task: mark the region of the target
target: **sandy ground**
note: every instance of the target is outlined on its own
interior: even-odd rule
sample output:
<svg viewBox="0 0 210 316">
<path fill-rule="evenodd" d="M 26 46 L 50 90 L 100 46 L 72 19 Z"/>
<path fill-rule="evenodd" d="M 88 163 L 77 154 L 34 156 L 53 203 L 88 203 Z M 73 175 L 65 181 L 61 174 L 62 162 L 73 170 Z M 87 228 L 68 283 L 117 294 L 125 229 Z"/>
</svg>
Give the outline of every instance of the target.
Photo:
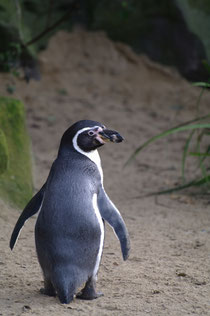
<svg viewBox="0 0 210 316">
<path fill-rule="evenodd" d="M 14 96 L 24 101 L 27 112 L 27 122 L 33 148 L 35 188 L 39 189 L 46 178 L 53 160 L 55 159 L 60 139 L 65 129 L 77 120 L 86 118 L 100 121 L 108 127 L 118 130 L 125 138 L 125 142 L 117 145 L 109 143 L 100 150 L 104 172 L 104 179 L 106 191 L 122 213 L 130 233 L 131 243 L 131 254 L 127 261 L 123 263 L 119 244 L 110 228 L 106 226 L 106 238 L 103 256 L 98 278 L 97 288 L 104 293 L 103 297 L 93 301 L 74 300 L 69 306 L 61 305 L 57 299 L 40 295 L 39 289 L 42 285 L 42 275 L 36 257 L 33 232 L 36 218 L 32 218 L 24 227 L 16 247 L 12 253 L 8 247 L 11 232 L 20 213 L 0 201 L 0 247 L 1 251 L 0 262 L 1 275 L 0 282 L 0 315 L 97 315 L 101 316 L 154 315 L 181 316 L 188 315 L 210 315 L 210 214 L 209 199 L 195 194 L 179 193 L 157 197 L 141 197 L 147 193 L 158 189 L 170 187 L 180 180 L 180 161 L 185 135 L 181 134 L 167 138 L 152 145 L 143 151 L 132 164 L 125 168 L 123 166 L 135 148 L 149 137 L 195 116 L 196 102 L 199 92 L 178 75 L 175 70 L 162 67 L 149 61 L 146 57 L 136 55 L 125 45 L 111 43 L 102 32 L 93 34 L 75 30 L 74 34 L 59 33 L 50 42 L 48 49 L 40 54 L 42 77 L 40 82 L 31 81 L 29 85 L 8 75 L 0 75 L 0 94 L 7 95 L 5 87 L 12 84 L 15 88 Z M 209 109 L 210 93 L 206 91 L 200 106 L 201 114 L 205 114 Z"/>
</svg>

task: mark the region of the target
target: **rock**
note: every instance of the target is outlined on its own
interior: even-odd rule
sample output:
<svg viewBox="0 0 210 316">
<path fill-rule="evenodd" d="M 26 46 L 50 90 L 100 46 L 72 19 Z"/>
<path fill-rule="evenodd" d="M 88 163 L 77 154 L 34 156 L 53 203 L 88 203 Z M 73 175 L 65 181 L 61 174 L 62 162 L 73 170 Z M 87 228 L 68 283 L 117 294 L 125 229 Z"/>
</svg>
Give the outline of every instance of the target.
<svg viewBox="0 0 210 316">
<path fill-rule="evenodd" d="M 20 208 L 24 207 L 32 195 L 33 186 L 32 183 L 32 171 L 31 162 L 30 143 L 25 124 L 25 116 L 24 105 L 18 100 L 12 98 L 0 97 L 0 160 L 1 158 L 0 167 L 0 197 L 9 202 L 13 205 Z"/>
<path fill-rule="evenodd" d="M 2 130 L 0 128 L 0 174 L 1 174 L 7 170 L 8 164 L 8 149 L 6 139 L 4 134 Z"/>
</svg>

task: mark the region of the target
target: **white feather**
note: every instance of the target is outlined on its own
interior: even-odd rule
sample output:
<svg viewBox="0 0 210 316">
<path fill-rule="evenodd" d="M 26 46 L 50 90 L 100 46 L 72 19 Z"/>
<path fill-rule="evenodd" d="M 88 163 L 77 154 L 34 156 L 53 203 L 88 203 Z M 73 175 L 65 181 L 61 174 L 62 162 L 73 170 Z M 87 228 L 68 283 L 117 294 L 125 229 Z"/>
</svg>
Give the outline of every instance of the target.
<svg viewBox="0 0 210 316">
<path fill-rule="evenodd" d="M 95 213 L 96 216 L 99 223 L 100 228 L 101 232 L 99 248 L 93 273 L 93 277 L 96 279 L 97 278 L 97 274 L 99 267 L 100 262 L 102 254 L 104 241 L 104 226 L 102 218 L 100 214 L 100 212 L 98 208 L 97 198 L 97 194 L 95 193 L 92 200 L 93 206 Z"/>
</svg>

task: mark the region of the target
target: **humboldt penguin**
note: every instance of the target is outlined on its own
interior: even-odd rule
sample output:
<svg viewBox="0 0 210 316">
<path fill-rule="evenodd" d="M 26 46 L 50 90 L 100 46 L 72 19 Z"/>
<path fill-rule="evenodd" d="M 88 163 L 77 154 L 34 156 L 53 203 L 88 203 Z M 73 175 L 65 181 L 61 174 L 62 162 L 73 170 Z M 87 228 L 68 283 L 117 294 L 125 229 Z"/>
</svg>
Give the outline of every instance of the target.
<svg viewBox="0 0 210 316">
<path fill-rule="evenodd" d="M 13 249 L 21 229 L 27 219 L 39 211 L 35 227 L 35 240 L 38 259 L 43 272 L 44 280 L 44 288 L 39 291 L 44 294 L 51 296 L 58 296 L 61 303 L 67 304 L 72 301 L 75 295 L 79 298 L 88 300 L 95 299 L 103 294 L 96 292 L 96 280 L 103 249 L 104 239 L 104 220 L 112 227 L 120 242 L 123 259 L 127 260 L 129 253 L 129 236 L 124 222 L 118 210 L 109 198 L 104 189 L 103 182 L 103 173 L 99 154 L 97 149 L 109 141 L 116 143 L 122 142 L 123 138 L 118 132 L 108 129 L 97 121 L 83 120 L 77 122 L 67 129 L 63 135 L 60 144 L 57 157 L 52 166 L 46 182 L 26 206 L 15 225 L 10 242 L 10 248 Z M 77 294 L 78 288 L 85 284 L 84 288 Z"/>
</svg>

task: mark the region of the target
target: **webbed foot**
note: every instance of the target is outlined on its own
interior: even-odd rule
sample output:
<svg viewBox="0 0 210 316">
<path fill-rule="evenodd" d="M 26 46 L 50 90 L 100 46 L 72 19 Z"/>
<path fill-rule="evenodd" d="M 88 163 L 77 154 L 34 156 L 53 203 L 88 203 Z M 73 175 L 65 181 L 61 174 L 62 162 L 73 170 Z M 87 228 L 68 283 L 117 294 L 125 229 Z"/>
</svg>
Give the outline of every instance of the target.
<svg viewBox="0 0 210 316">
<path fill-rule="evenodd" d="M 95 282 L 91 277 L 86 283 L 84 288 L 76 295 L 76 298 L 86 300 L 92 300 L 97 298 L 104 295 L 100 292 L 97 293 L 95 289 Z"/>
<path fill-rule="evenodd" d="M 56 293 L 54 288 L 51 282 L 47 280 L 44 280 L 44 288 L 41 288 L 40 291 L 41 294 L 51 296 L 56 296 Z"/>
</svg>

